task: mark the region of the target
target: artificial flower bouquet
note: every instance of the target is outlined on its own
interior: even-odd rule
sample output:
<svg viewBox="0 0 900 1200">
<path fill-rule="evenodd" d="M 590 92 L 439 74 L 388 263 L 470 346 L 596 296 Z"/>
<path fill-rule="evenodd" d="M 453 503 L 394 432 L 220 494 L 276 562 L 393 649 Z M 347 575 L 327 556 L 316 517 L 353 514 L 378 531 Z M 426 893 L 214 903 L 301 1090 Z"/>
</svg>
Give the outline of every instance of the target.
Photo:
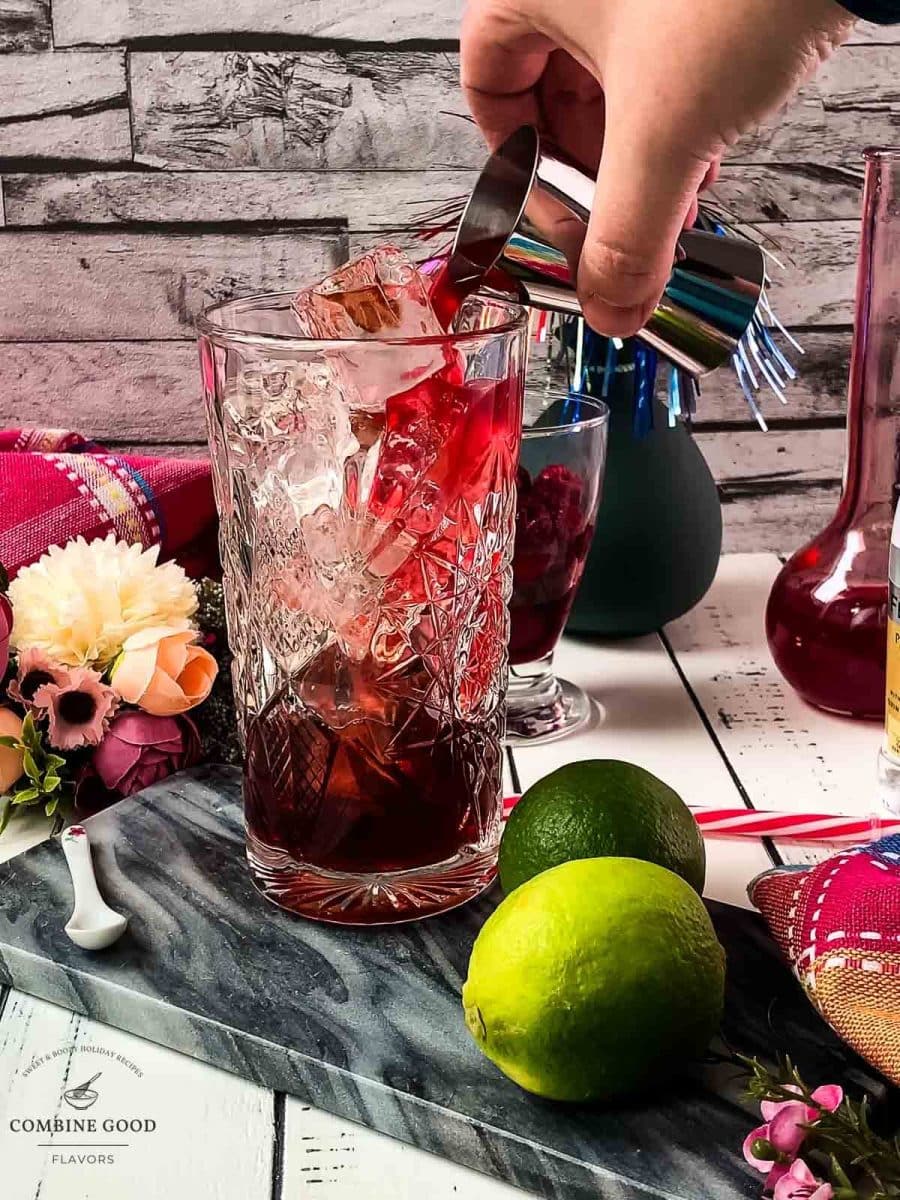
<svg viewBox="0 0 900 1200">
<path fill-rule="evenodd" d="M 200 761 L 204 752 L 233 761 L 228 749 L 234 727 L 227 684 L 228 662 L 220 588 L 209 580 L 195 585 L 176 562 L 158 563 L 159 548 L 128 544 L 110 535 L 101 540 L 76 539 L 52 549 L 8 584 L 0 567 L 0 833 L 15 813 L 38 805 L 57 827 L 73 804 L 89 813 Z"/>
</svg>

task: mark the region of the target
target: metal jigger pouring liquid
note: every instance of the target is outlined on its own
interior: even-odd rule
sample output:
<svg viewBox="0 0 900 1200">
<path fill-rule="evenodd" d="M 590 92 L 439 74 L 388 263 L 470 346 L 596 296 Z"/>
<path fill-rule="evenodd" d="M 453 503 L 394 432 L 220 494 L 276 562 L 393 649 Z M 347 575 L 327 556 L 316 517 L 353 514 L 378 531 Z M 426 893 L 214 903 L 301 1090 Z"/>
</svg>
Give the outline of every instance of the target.
<svg viewBox="0 0 900 1200">
<path fill-rule="evenodd" d="M 583 242 L 594 197 L 595 181 L 543 139 L 533 127 L 525 126 L 514 132 L 488 160 L 470 196 L 458 227 L 447 268 L 450 281 L 462 292 L 480 291 L 513 298 L 530 307 L 572 315 L 583 315 L 566 257 L 555 242 L 561 242 L 560 230 L 565 229 L 567 244 L 572 242 L 573 229 Z M 696 380 L 732 360 L 759 307 L 766 279 L 763 252 L 748 239 L 691 230 L 681 234 L 676 261 L 662 300 L 637 337 Z"/>
</svg>

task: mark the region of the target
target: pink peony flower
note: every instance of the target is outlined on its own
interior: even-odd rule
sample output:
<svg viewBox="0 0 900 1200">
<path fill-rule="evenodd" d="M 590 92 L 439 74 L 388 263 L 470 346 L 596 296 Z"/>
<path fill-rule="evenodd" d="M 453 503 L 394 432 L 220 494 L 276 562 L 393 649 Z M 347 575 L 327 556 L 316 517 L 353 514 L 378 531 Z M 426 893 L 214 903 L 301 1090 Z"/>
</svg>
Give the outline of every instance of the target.
<svg viewBox="0 0 900 1200">
<path fill-rule="evenodd" d="M 125 711 L 115 718 L 93 756 L 92 769 L 106 790 L 121 796 L 128 796 L 166 778 L 174 772 L 195 764 L 200 758 L 200 740 L 196 728 L 188 718 L 159 716 L 139 711 Z"/>
<path fill-rule="evenodd" d="M 34 702 L 36 693 L 46 684 L 53 684 L 59 687 L 65 686 L 70 678 L 70 669 L 52 660 L 39 648 L 33 647 L 22 651 L 18 657 L 16 678 L 10 682 L 7 691 L 8 697 L 29 710 L 37 707 Z"/>
<path fill-rule="evenodd" d="M 45 683 L 36 690 L 32 702 L 35 707 L 48 709 L 49 719 L 49 742 L 54 747 L 64 751 L 99 744 L 117 707 L 118 699 L 114 691 L 104 683 L 98 673 L 88 668 L 71 669 L 63 683 Z"/>
<path fill-rule="evenodd" d="M 805 1162 L 798 1158 L 793 1163 L 785 1175 L 779 1180 L 774 1189 L 774 1200 L 833 1200 L 834 1191 L 830 1183 L 818 1181 Z"/>
<path fill-rule="evenodd" d="M 9 645 L 13 622 L 13 611 L 10 603 L 5 594 L 0 593 L 0 681 L 5 676 L 9 659 Z"/>
<path fill-rule="evenodd" d="M 820 1118 L 820 1109 L 835 1111 L 843 1101 L 843 1091 L 838 1085 L 824 1085 L 811 1094 L 819 1107 L 810 1106 L 801 1101 L 762 1101 L 760 1110 L 767 1123 L 751 1131 L 743 1144 L 744 1159 L 759 1172 L 766 1175 L 765 1190 L 772 1190 L 788 1175 L 806 1136 L 806 1128 Z M 766 1144 L 768 1157 L 762 1159 L 752 1152 L 756 1142 Z M 829 1198 L 816 1196 L 816 1200 L 829 1200 Z M 800 1091 L 796 1088 L 788 1087 L 789 1091 Z"/>
</svg>

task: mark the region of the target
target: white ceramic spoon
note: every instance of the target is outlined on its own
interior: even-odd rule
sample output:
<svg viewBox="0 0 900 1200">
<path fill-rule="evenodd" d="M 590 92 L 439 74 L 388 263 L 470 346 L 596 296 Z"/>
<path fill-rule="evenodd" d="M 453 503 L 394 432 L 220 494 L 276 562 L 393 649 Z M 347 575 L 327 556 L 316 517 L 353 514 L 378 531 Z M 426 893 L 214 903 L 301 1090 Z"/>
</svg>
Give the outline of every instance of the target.
<svg viewBox="0 0 900 1200">
<path fill-rule="evenodd" d="M 87 950 L 98 950 L 110 946 L 121 936 L 127 926 L 127 918 L 112 910 L 101 897 L 94 874 L 87 831 L 80 825 L 73 825 L 63 832 L 61 839 L 64 853 L 73 883 L 75 898 L 74 910 L 65 928 L 66 935 L 78 946 Z"/>
</svg>

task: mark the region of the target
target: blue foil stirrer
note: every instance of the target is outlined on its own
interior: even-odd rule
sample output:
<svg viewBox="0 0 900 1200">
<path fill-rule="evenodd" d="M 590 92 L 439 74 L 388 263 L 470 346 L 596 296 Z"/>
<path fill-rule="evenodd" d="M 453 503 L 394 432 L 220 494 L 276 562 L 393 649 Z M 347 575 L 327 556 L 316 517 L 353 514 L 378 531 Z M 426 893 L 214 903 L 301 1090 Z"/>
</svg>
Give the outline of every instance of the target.
<svg viewBox="0 0 900 1200">
<path fill-rule="evenodd" d="M 658 363 L 658 357 L 655 350 L 636 342 L 634 351 L 635 373 L 635 384 L 633 414 L 633 434 L 639 439 L 644 437 L 654 428 L 654 397 Z"/>
</svg>

